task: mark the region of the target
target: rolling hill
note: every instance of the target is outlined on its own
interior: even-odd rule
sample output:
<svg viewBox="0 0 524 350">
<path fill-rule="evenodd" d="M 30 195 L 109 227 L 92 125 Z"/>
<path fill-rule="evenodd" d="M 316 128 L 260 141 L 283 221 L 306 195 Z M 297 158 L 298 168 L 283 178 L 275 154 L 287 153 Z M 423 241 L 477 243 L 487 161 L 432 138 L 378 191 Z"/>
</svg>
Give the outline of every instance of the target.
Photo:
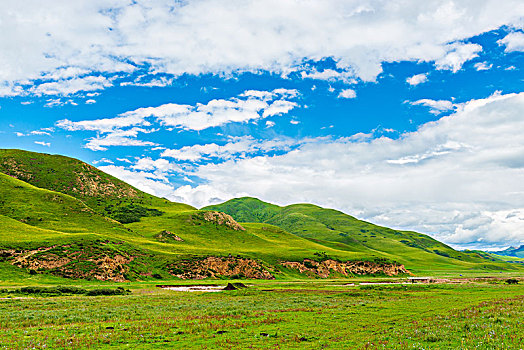
<svg viewBox="0 0 524 350">
<path fill-rule="evenodd" d="M 415 271 L 430 262 L 434 271 L 460 267 L 466 269 L 479 267 L 475 265 L 485 263 L 486 259 L 474 252 L 460 252 L 426 235 L 407 231 L 399 231 L 369 223 L 355 218 L 339 211 L 308 204 L 296 204 L 283 207 L 261 201 L 255 198 L 245 197 L 231 200 L 218 205 L 209 206 L 202 209 L 221 211 L 230 215 L 240 222 L 248 221 L 272 224 L 298 236 L 338 250 L 359 254 L 361 256 L 378 256 L 400 262 Z"/>
<path fill-rule="evenodd" d="M 223 277 L 270 278 L 338 277 L 366 274 L 432 273 L 479 272 L 490 270 L 515 270 L 521 267 L 493 259 L 484 258 L 481 254 L 459 252 L 427 236 L 413 232 L 396 231 L 359 220 L 341 212 L 308 204 L 302 204 L 280 207 L 252 198 L 241 198 L 200 210 L 185 204 L 177 203 L 145 193 L 81 161 L 67 157 L 15 150 L 0 150 L 0 272 L 0 280 L 16 268 L 32 276 L 52 276 L 119 281 L 126 280 Z"/>
</svg>

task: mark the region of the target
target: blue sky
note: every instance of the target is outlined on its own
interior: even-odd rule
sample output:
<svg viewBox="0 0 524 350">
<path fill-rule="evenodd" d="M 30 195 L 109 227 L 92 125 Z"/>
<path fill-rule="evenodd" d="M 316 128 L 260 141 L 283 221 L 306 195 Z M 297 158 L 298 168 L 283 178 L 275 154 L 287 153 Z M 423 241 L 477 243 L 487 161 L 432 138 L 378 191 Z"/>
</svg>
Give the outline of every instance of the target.
<svg viewBox="0 0 524 350">
<path fill-rule="evenodd" d="M 43 9 L 38 2 L 0 5 L 3 11 L 16 14 L 0 24 L 0 126 L 0 148 L 16 148 L 77 157 L 153 194 L 199 207 L 246 195 L 281 204 L 308 202 L 339 209 L 358 217 L 387 226 L 424 232 L 459 248 L 494 248 L 524 244 L 524 88 L 524 5 L 518 1 L 436 1 L 429 4 L 400 1 L 374 1 L 246 2 L 225 4 L 212 0 L 177 3 L 160 0 L 124 2 L 99 1 L 55 2 Z"/>
</svg>

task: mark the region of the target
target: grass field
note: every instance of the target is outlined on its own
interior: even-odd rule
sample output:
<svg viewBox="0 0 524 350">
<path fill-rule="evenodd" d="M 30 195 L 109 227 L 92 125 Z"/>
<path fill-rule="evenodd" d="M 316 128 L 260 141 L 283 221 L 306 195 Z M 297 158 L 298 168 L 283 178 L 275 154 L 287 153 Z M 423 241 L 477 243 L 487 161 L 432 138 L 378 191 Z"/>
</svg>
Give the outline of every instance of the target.
<svg viewBox="0 0 524 350">
<path fill-rule="evenodd" d="M 11 349 L 163 349 L 167 348 L 274 349 L 520 349 L 524 343 L 524 285 L 505 285 L 500 281 L 453 284 L 377 285 L 343 286 L 351 280 L 303 281 L 268 281 L 243 282 L 251 285 L 248 289 L 213 293 L 192 293 L 163 290 L 148 284 L 133 283 L 124 285 L 132 290 L 131 295 L 94 297 L 84 296 L 39 297 L 4 293 L 0 302 L 0 348 Z M 215 282 L 225 286 L 226 281 Z M 83 284 L 89 289 L 96 286 Z"/>
</svg>

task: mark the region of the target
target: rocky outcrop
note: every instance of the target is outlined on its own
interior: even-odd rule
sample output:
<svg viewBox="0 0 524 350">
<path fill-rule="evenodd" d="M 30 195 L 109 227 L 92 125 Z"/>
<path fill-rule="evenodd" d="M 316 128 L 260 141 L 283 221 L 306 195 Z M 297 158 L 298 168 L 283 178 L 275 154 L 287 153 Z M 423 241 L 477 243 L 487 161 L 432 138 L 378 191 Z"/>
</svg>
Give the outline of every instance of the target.
<svg viewBox="0 0 524 350">
<path fill-rule="evenodd" d="M 230 229 L 238 231 L 245 231 L 245 228 L 238 223 L 229 215 L 222 212 L 214 211 L 200 211 L 190 216 L 189 222 L 193 224 L 200 224 L 203 222 L 207 222 L 212 223 L 218 226 L 224 226 Z"/>
<path fill-rule="evenodd" d="M 164 230 L 155 236 L 156 239 L 161 242 L 178 241 L 182 242 L 184 241 L 182 238 L 168 230 Z"/>
<path fill-rule="evenodd" d="M 128 264 L 135 258 L 123 253 L 116 253 L 98 248 L 88 247 L 80 248 L 69 245 L 59 246 L 41 247 L 36 249 L 20 250 L 8 249 L 0 250 L 0 257 L 5 260 L 16 266 L 38 272 L 47 272 L 57 276 L 75 279 L 81 279 L 122 282 L 126 281 L 124 275 L 128 270 Z"/>
<path fill-rule="evenodd" d="M 253 259 L 232 257 L 208 257 L 201 259 L 183 260 L 175 263 L 168 266 L 168 269 L 172 275 L 182 279 L 199 279 L 224 277 L 256 279 L 275 279 L 269 270 L 260 263 Z"/>
<path fill-rule="evenodd" d="M 352 274 L 359 275 L 382 274 L 391 276 L 410 272 L 402 265 L 391 263 L 378 263 L 367 261 L 353 261 L 341 262 L 330 259 L 319 262 L 311 259 L 304 259 L 303 262 L 296 262 L 290 261 L 281 263 L 284 267 L 297 270 L 301 273 L 314 277 L 328 278 L 332 274 L 334 273 L 339 275 L 348 276 Z"/>
</svg>

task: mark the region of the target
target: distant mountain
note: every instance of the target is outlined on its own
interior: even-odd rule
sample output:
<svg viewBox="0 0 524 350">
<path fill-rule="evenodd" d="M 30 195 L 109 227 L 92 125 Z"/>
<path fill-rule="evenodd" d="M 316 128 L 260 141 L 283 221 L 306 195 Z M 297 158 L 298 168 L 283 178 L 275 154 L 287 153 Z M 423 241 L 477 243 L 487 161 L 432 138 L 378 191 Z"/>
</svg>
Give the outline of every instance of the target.
<svg viewBox="0 0 524 350">
<path fill-rule="evenodd" d="M 516 257 L 520 258 L 524 258 L 524 245 L 522 245 L 518 247 L 510 247 L 504 250 L 500 251 L 491 251 L 490 253 L 496 254 L 499 255 Z"/>
</svg>

